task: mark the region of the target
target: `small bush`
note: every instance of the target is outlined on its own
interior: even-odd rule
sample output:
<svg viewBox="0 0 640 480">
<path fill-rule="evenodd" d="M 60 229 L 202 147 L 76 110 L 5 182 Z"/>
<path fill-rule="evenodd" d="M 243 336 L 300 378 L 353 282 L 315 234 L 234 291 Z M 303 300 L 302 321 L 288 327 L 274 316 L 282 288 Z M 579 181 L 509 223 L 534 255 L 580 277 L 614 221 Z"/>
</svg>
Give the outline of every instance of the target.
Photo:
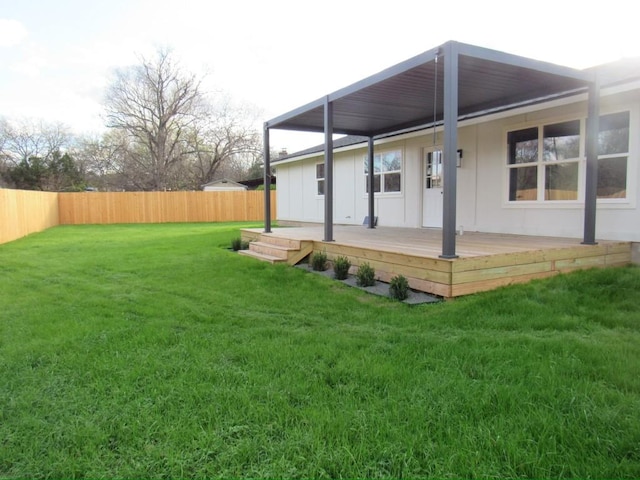
<svg viewBox="0 0 640 480">
<path fill-rule="evenodd" d="M 407 279 L 402 275 L 397 275 L 392 278 L 390 282 L 389 292 L 391 297 L 401 301 L 408 298 L 409 292 L 409 284 Z"/>
<path fill-rule="evenodd" d="M 323 271 L 327 270 L 327 256 L 325 252 L 314 252 L 311 256 L 311 266 L 314 271 Z"/>
<path fill-rule="evenodd" d="M 245 241 L 242 240 L 241 237 L 237 237 L 232 240 L 231 247 L 234 251 L 243 250 L 247 250 L 249 247 L 249 242 Z"/>
<path fill-rule="evenodd" d="M 366 262 L 359 266 L 356 275 L 356 281 L 359 286 L 365 287 L 374 286 L 375 284 L 375 269 Z"/>
<path fill-rule="evenodd" d="M 345 280 L 348 276 L 349 269 L 351 266 L 351 262 L 345 256 L 340 256 L 335 259 L 333 263 L 334 275 L 335 279 L 340 280 Z"/>
</svg>

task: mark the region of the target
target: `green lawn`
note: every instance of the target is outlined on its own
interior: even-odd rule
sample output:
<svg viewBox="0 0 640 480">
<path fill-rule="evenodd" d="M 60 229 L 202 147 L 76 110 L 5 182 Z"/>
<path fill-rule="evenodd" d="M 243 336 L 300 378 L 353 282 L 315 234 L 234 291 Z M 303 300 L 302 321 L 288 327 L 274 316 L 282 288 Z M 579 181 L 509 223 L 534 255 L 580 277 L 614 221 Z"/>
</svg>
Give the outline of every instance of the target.
<svg viewBox="0 0 640 480">
<path fill-rule="evenodd" d="M 52 478 L 355 477 L 512 477 L 639 478 L 640 474 L 640 268 L 585 271 L 432 305 L 409 306 L 361 291 L 299 269 L 265 264 L 227 250 L 240 224 L 153 225 L 58 227 L 0 247 L 0 477 Z"/>
</svg>

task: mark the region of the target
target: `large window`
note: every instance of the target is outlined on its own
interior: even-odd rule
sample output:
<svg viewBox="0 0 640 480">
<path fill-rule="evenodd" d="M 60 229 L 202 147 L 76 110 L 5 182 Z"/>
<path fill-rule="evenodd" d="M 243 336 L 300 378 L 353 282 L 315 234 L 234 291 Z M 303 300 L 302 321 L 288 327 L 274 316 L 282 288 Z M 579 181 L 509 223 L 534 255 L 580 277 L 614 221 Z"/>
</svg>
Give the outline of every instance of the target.
<svg viewBox="0 0 640 480">
<path fill-rule="evenodd" d="M 561 201 L 578 200 L 580 169 L 583 147 L 583 139 L 580 119 L 565 122 L 536 126 L 508 133 L 508 163 L 509 201 Z M 629 137 L 629 112 L 623 112 L 601 117 L 598 144 L 598 198 L 626 198 L 626 186 Z"/>
<path fill-rule="evenodd" d="M 402 164 L 402 153 L 399 149 L 374 155 L 374 193 L 401 193 Z M 365 185 L 365 190 L 368 194 L 369 188 L 368 178 L 369 170 L 368 159 L 365 156 L 364 163 Z"/>
</svg>

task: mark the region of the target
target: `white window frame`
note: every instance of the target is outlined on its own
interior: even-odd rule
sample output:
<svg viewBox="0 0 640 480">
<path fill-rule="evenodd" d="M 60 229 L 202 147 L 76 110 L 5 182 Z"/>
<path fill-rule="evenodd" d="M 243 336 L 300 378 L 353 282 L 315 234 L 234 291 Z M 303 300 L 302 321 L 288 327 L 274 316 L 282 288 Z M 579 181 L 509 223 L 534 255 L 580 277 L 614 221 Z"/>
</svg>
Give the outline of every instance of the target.
<svg viewBox="0 0 640 480">
<path fill-rule="evenodd" d="M 506 164 L 505 189 L 505 205 L 512 207 L 552 205 L 561 206 L 583 206 L 585 197 L 584 184 L 586 173 L 586 155 L 585 151 L 586 131 L 586 118 L 580 118 L 572 117 L 556 119 L 511 127 L 505 130 L 505 142 L 506 148 L 505 152 Z M 578 120 L 580 124 L 579 157 L 554 161 L 544 160 L 544 127 Z M 546 166 L 578 163 L 578 185 L 577 198 L 570 200 L 545 200 L 545 180 Z M 510 164 L 510 155 L 509 134 L 530 128 L 538 128 L 538 145 L 537 160 L 534 162 Z M 513 168 L 537 167 L 536 178 L 536 198 L 529 200 L 510 200 L 511 172 Z M 622 109 L 609 112 L 600 112 L 600 118 L 612 114 L 628 112 L 630 137 L 626 152 L 604 155 L 598 155 L 598 162 L 611 158 L 627 157 L 627 175 L 626 196 L 622 198 L 598 198 L 596 202 L 604 204 L 630 204 L 631 196 L 629 180 L 633 172 L 630 165 L 631 153 L 633 112 L 628 109 Z"/>
<path fill-rule="evenodd" d="M 404 180 L 403 176 L 404 164 L 404 153 L 402 148 L 393 148 L 374 153 L 374 177 L 379 177 L 380 190 L 374 192 L 374 196 L 401 196 L 403 193 L 403 188 Z M 382 160 L 383 156 L 395 153 L 399 158 L 399 169 L 391 170 L 383 170 L 384 166 Z M 400 190 L 386 191 L 385 188 L 385 177 L 388 175 L 395 175 L 399 175 L 400 185 Z M 365 185 L 364 190 L 365 196 L 368 195 L 368 183 L 369 179 L 367 171 L 368 169 L 368 158 L 365 154 L 363 162 L 363 172 Z M 376 171 L 376 158 L 379 166 L 379 171 Z"/>
<path fill-rule="evenodd" d="M 326 187 L 324 167 L 324 162 L 319 162 L 321 163 L 316 163 L 314 167 L 315 171 L 314 170 L 315 175 L 316 195 L 318 197 L 324 197 L 325 187 Z M 318 176 L 320 172 L 319 171 L 319 167 L 323 168 L 322 169 L 322 176 L 320 177 Z M 322 193 L 320 193 L 320 182 L 322 182 Z"/>
</svg>

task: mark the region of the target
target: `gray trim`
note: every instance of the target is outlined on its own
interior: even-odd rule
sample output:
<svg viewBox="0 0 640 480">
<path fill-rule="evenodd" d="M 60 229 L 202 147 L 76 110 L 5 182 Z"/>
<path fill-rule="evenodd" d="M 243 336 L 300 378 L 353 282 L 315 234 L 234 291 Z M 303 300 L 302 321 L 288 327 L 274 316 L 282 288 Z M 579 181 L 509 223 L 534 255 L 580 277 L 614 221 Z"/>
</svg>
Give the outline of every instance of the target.
<svg viewBox="0 0 640 480">
<path fill-rule="evenodd" d="M 294 118 L 303 113 L 309 112 L 309 111 L 323 108 L 325 100 L 325 97 L 322 98 L 297 108 L 279 116 L 267 121 L 266 124 L 268 128 L 278 128 L 278 125 L 286 121 Z M 322 129 L 316 129 L 310 131 L 322 131 Z"/>
<path fill-rule="evenodd" d="M 326 97 L 324 107 L 325 154 L 324 170 L 325 176 L 324 204 L 325 208 L 324 217 L 324 241 L 329 242 L 334 241 L 333 236 L 333 103 L 329 101 L 329 97 Z"/>
<path fill-rule="evenodd" d="M 265 123 L 263 128 L 264 168 L 264 206 L 265 210 L 264 217 L 264 233 L 271 233 L 271 197 L 270 193 L 271 179 L 270 152 L 270 133 L 267 124 Z"/>
<path fill-rule="evenodd" d="M 368 184 L 368 229 L 374 229 L 376 224 L 375 215 L 375 203 L 374 180 L 374 138 L 369 136 L 368 141 L 367 157 L 368 165 L 368 176 L 367 180 Z"/>
<path fill-rule="evenodd" d="M 586 138 L 586 168 L 585 191 L 584 230 L 583 244 L 592 245 L 598 244 L 595 239 L 596 235 L 597 186 L 598 139 L 599 131 L 599 85 L 597 80 L 590 85 L 588 100 L 588 112 Z"/>
<path fill-rule="evenodd" d="M 593 72 L 586 70 L 577 70 L 572 68 L 508 53 L 458 42 L 448 42 L 457 44 L 457 48 L 460 55 L 472 57 L 476 59 L 499 63 L 512 66 L 525 68 L 552 75 L 566 77 L 587 82 L 594 81 Z"/>
<path fill-rule="evenodd" d="M 448 259 L 457 258 L 456 251 L 456 208 L 457 186 L 457 136 L 458 100 L 458 69 L 459 65 L 458 44 L 451 42 L 445 46 L 444 52 L 444 134 L 443 157 L 443 216 L 442 253 L 439 257 Z"/>
</svg>

